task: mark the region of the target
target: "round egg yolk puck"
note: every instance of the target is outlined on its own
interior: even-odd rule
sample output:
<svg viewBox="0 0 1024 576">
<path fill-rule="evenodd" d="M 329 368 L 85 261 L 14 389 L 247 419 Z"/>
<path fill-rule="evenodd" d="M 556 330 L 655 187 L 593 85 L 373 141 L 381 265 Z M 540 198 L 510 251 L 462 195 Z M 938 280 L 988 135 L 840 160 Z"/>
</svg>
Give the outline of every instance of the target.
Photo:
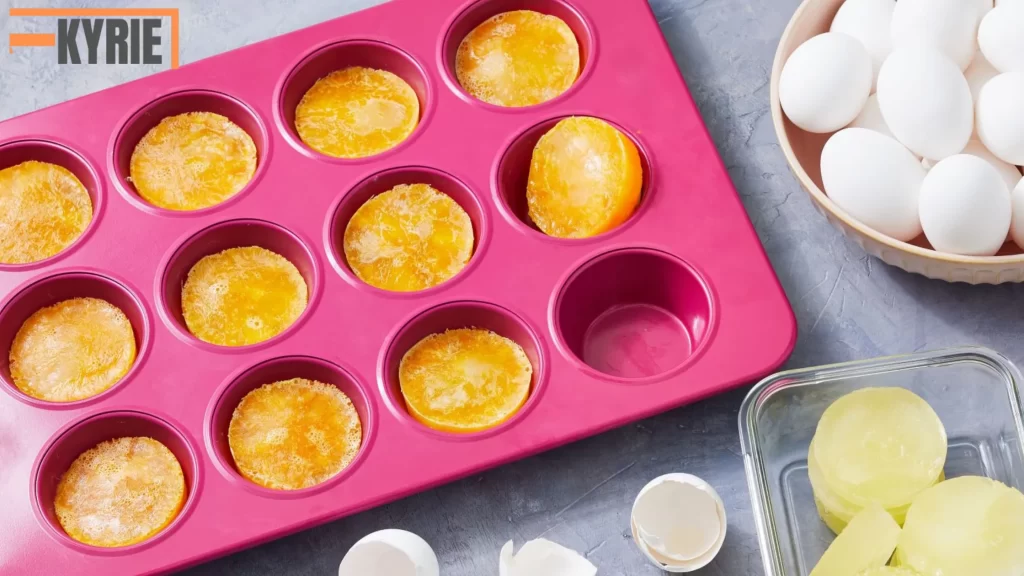
<svg viewBox="0 0 1024 576">
<path fill-rule="evenodd" d="M 375 155 L 392 148 L 408 138 L 418 124 L 420 111 L 418 96 L 411 86 L 400 77 L 388 71 L 361 67 L 351 67 L 335 71 L 320 79 L 304 94 L 295 111 L 295 127 L 300 139 L 313 150 L 329 156 L 341 158 L 359 158 Z"/>
<path fill-rule="evenodd" d="M 238 471 L 246 478 L 263 487 L 284 490 L 297 490 L 317 485 L 338 474 L 350 464 L 358 453 L 362 439 L 362 427 L 357 411 L 348 396 L 335 386 L 312 380 L 295 378 L 261 386 L 246 394 L 236 408 L 229 424 L 228 439 L 231 453 Z"/>
<path fill-rule="evenodd" d="M 63 301 L 36 311 L 22 325 L 16 334 L 9 352 L 9 363 L 12 380 L 21 391 L 34 398 L 54 402 L 69 402 L 92 397 L 108 389 L 124 377 L 133 365 L 136 357 L 136 341 L 131 323 L 122 310 L 103 300 L 95 298 L 76 298 Z"/>
<path fill-rule="evenodd" d="M 137 543 L 152 537 L 169 525 L 177 516 L 184 505 L 186 494 L 185 480 L 180 463 L 168 448 L 154 439 L 143 437 L 125 437 L 102 442 L 78 456 L 60 479 L 54 503 L 54 509 L 60 525 L 70 537 L 82 543 L 103 547 L 120 547 Z"/>
<path fill-rule="evenodd" d="M 0 170 L 0 264 L 21 264 L 35 262 L 48 258 L 64 250 L 82 234 L 92 219 L 92 201 L 85 187 L 72 172 L 63 167 L 46 162 L 29 161 Z"/>
<path fill-rule="evenodd" d="M 409 412 L 414 418 L 427 426 L 438 430 L 463 433 L 479 431 L 491 428 L 509 419 L 523 406 L 529 396 L 533 369 L 524 349 L 514 341 L 487 330 L 467 328 L 429 335 L 413 346 L 402 358 L 399 368 L 400 389 Z"/>
<path fill-rule="evenodd" d="M 257 149 L 251 136 L 243 129 L 224 116 L 208 112 L 191 112 L 165 118 L 156 126 L 147 132 L 135 147 L 130 160 L 130 179 L 139 196 L 154 206 L 175 211 L 187 211 L 205 208 L 221 203 L 238 193 L 253 177 L 257 164 Z"/>
<path fill-rule="evenodd" d="M 393 291 L 413 291 L 426 289 L 446 281 L 464 268 L 472 256 L 474 245 L 474 232 L 471 219 L 458 203 L 449 196 L 426 184 L 412 184 L 397 186 L 368 200 L 353 215 L 345 229 L 343 244 L 346 260 L 353 271 L 364 282 L 381 289 Z"/>
<path fill-rule="evenodd" d="M 284 257 L 261 247 L 251 246 L 230 249 L 202 258 L 191 268 L 182 290 L 181 303 L 184 320 L 190 332 L 202 341 L 225 346 L 242 346 L 265 341 L 279 334 L 292 325 L 305 309 L 307 304 L 307 286 L 299 270 Z"/>
<path fill-rule="evenodd" d="M 580 49 L 574 33 L 564 21 L 556 17 L 527 10 L 518 10 L 495 15 L 474 28 L 461 42 L 456 54 L 455 71 L 459 83 L 471 96 L 488 103 L 505 107 L 524 107 L 549 101 L 568 90 L 576 80 L 580 70 Z"/>
<path fill-rule="evenodd" d="M 607 122 L 591 117 L 572 117 L 560 121 L 539 139 L 532 155 L 527 186 L 528 215 L 541 231 L 551 236 L 565 238 L 586 238 L 606 232 L 621 224 L 631 216 L 640 200 L 643 177 L 643 171 L 638 150 L 632 140 Z"/>
</svg>

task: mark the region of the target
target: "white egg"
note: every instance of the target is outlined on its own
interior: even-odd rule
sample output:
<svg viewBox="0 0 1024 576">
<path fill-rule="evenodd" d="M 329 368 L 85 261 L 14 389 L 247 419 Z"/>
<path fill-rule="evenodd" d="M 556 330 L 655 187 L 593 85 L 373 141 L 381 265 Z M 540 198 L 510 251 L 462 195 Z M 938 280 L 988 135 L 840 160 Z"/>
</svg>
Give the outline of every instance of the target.
<svg viewBox="0 0 1024 576">
<path fill-rule="evenodd" d="M 975 0 L 899 0 L 894 11 L 891 25 L 892 45 L 894 50 L 906 48 L 930 48 L 942 51 L 963 71 L 968 67 L 977 49 L 977 29 L 981 16 Z"/>
<path fill-rule="evenodd" d="M 1024 71 L 1000 74 L 988 82 L 981 90 L 976 112 L 978 136 L 990 151 L 1005 162 L 1017 165 L 1024 165 Z"/>
<path fill-rule="evenodd" d="M 1024 72 L 1024 1 L 1003 4 L 992 10 L 982 20 L 978 33 L 978 39 L 981 51 L 996 69 L 1002 72 L 1020 71 Z"/>
<path fill-rule="evenodd" d="M 874 131 L 861 128 L 848 128 L 833 135 L 825 144 L 821 158 L 821 174 L 825 191 L 834 202 L 853 217 L 874 230 L 898 240 L 909 241 L 922 233 L 918 212 L 918 194 L 926 172 L 918 159 L 905 147 L 894 139 Z"/>
<path fill-rule="evenodd" d="M 695 571 L 709 564 L 720 551 L 727 532 L 727 520 L 724 504 L 714 488 L 705 481 L 691 474 L 673 473 L 655 478 L 640 491 L 634 503 L 630 519 L 632 535 L 637 546 L 654 565 L 667 572 L 678 573 Z"/>
<path fill-rule="evenodd" d="M 1012 215 L 1010 235 L 1015 244 L 1024 250 L 1024 178 L 1022 178 L 1015 187 L 1011 195 Z"/>
<path fill-rule="evenodd" d="M 1010 191 L 996 169 L 989 163 L 975 156 L 963 154 L 949 157 L 937 163 L 927 174 L 921 186 L 920 197 L 920 217 L 925 236 L 937 251 L 955 254 L 977 256 L 990 256 L 995 254 L 1006 240 L 1011 221 L 1011 208 Z"/>
<path fill-rule="evenodd" d="M 849 124 L 860 112 L 870 93 L 872 81 L 872 70 L 871 59 L 864 47 L 860 42 L 844 34 L 826 33 L 812 38 L 797 48 L 784 65 L 779 82 L 779 94 L 781 106 L 789 119 L 801 129 L 816 133 L 826 133 L 835 131 Z"/>
<path fill-rule="evenodd" d="M 416 534 L 401 530 L 388 529 L 369 534 L 351 547 L 339 566 L 339 576 L 439 576 L 440 570 L 436 556 L 429 544 Z"/>
<path fill-rule="evenodd" d="M 993 0 L 976 0 L 977 7 L 982 17 L 995 6 Z"/>
<path fill-rule="evenodd" d="M 849 35 L 862 43 L 872 60 L 873 70 L 872 92 L 874 90 L 874 82 L 882 63 L 891 51 L 891 38 L 890 27 L 893 11 L 896 4 L 896 0 L 846 0 L 839 9 L 831 25 L 830 31 Z"/>
<path fill-rule="evenodd" d="M 960 152 L 970 139 L 974 126 L 974 110 L 969 85 L 961 72 L 952 61 L 939 52 L 931 49 L 896 49 L 884 63 L 879 73 L 877 94 L 880 108 L 887 125 L 899 141 L 919 156 L 937 160 Z"/>
<path fill-rule="evenodd" d="M 895 138 L 885 121 L 883 117 L 878 103 L 877 94 L 872 94 L 869 98 L 861 112 L 849 126 L 872 130 L 895 139 Z"/>
<path fill-rule="evenodd" d="M 1013 189 L 1021 178 L 1021 173 L 1018 168 L 1014 165 L 1004 162 L 989 151 L 980 140 L 972 139 L 961 153 L 975 156 L 984 160 L 990 164 L 997 170 L 1009 189 Z"/>
<path fill-rule="evenodd" d="M 990 80 L 999 74 L 999 71 L 995 69 L 983 54 L 978 53 L 964 74 L 969 86 L 974 104 L 978 102 L 981 88 Z"/>
</svg>

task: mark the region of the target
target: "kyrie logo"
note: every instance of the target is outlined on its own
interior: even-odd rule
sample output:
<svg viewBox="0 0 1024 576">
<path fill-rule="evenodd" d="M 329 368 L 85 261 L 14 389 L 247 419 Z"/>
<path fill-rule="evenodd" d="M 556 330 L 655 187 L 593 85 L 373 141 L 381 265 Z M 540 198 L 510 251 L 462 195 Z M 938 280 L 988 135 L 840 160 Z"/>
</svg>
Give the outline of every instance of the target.
<svg viewBox="0 0 1024 576">
<path fill-rule="evenodd" d="M 58 64 L 99 64 L 101 47 L 105 53 L 103 62 L 107 64 L 165 64 L 161 48 L 167 35 L 169 39 L 171 68 L 178 68 L 178 8 L 132 9 L 74 8 L 10 8 L 10 17 L 33 17 L 56 18 L 56 33 L 11 33 L 9 37 L 9 49 L 12 53 L 15 47 L 56 47 Z M 165 27 L 165 18 L 169 20 L 169 26 Z"/>
</svg>

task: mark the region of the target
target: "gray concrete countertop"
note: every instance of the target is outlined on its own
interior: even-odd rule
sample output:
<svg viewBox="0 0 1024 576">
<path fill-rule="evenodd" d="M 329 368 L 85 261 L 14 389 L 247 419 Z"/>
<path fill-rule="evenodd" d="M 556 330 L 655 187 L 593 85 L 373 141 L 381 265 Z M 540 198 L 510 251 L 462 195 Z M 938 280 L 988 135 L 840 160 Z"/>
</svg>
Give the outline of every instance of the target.
<svg viewBox="0 0 1024 576">
<path fill-rule="evenodd" d="M 1024 361 L 1022 287 L 951 285 L 904 273 L 866 255 L 819 216 L 790 173 L 776 142 L 768 107 L 770 70 L 776 43 L 799 0 L 649 0 L 666 38 L 792 303 L 799 321 L 800 337 L 788 367 L 799 367 L 963 344 L 989 345 L 1019 363 Z M 635 550 L 629 533 L 628 512 L 638 490 L 652 477 L 676 470 L 700 475 L 717 487 L 729 510 L 729 532 L 720 556 L 700 574 L 736 576 L 763 574 L 738 441 L 736 416 L 745 388 L 360 514 L 188 570 L 189 575 L 333 575 L 343 555 L 357 539 L 372 531 L 390 527 L 408 529 L 425 537 L 438 552 L 443 576 L 483 576 L 497 574 L 498 550 L 509 538 L 521 542 L 541 535 L 583 552 L 605 576 L 662 574 Z M 130 5 L 178 5 L 182 11 L 182 61 L 186 63 L 377 4 L 378 0 L 337 0 L 330 2 L 263 0 L 141 2 Z M 0 54 L 0 119 L 6 119 L 157 71 L 144 66 L 64 66 L 59 71 L 51 51 L 24 49 Z M 6 18 L 11 0 L 0 0 L 0 33 L 33 31 L 20 22 L 15 29 Z M 82 1 L 53 3 L 24 0 L 16 7 L 88 4 Z"/>
</svg>

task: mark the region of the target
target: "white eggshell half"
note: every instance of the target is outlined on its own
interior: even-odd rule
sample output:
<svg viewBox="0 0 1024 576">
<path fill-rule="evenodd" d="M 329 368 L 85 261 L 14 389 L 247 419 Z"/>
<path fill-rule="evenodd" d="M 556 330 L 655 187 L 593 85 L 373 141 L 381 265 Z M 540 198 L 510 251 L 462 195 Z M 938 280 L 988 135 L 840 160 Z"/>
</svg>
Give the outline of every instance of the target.
<svg viewBox="0 0 1024 576">
<path fill-rule="evenodd" d="M 895 139 L 895 138 L 885 121 L 878 103 L 877 94 L 872 94 L 869 98 L 861 112 L 849 126 L 872 130 Z"/>
<path fill-rule="evenodd" d="M 597 568 L 577 552 L 545 539 L 541 538 L 529 541 L 513 556 L 514 541 L 508 541 L 500 551 L 499 562 L 499 576 L 596 576 Z"/>
<path fill-rule="evenodd" d="M 673 572 L 691 571 L 710 563 L 721 548 L 727 529 L 727 519 L 724 505 L 716 491 L 704 480 L 688 474 L 676 473 L 658 477 L 646 485 L 638 494 L 631 513 L 631 528 L 638 545 L 647 557 L 658 566 Z"/>
<path fill-rule="evenodd" d="M 796 49 L 784 65 L 779 82 L 780 103 L 787 117 L 798 127 L 809 132 L 820 133 L 832 132 L 846 126 L 858 115 L 870 94 L 873 77 L 871 59 L 864 47 L 858 40 L 844 34 L 824 33 L 810 39 Z"/>
<path fill-rule="evenodd" d="M 1018 247 L 1024 247 L 1024 178 L 1022 178 L 1014 188 L 1011 197 L 1012 211 L 1011 230 L 1010 232 L 1011 238 Z"/>
<path fill-rule="evenodd" d="M 401 530 L 388 529 L 372 533 L 357 542 L 344 557 L 339 567 L 339 576 L 440 576 L 438 559 L 429 544 L 416 534 Z"/>
<path fill-rule="evenodd" d="M 1021 172 L 1016 166 L 1005 162 L 998 158 L 990 151 L 985 146 L 981 141 L 972 139 L 961 153 L 978 157 L 986 161 L 996 169 L 1007 185 L 1008 189 L 1012 190 L 1021 178 Z"/>
<path fill-rule="evenodd" d="M 879 74 L 877 94 L 880 108 L 887 125 L 899 141 L 920 157 L 938 160 L 960 152 L 966 145 L 974 129 L 974 109 L 969 86 L 964 76 L 953 62 L 935 50 L 923 49 L 898 49 L 885 61 Z"/>
<path fill-rule="evenodd" d="M 901 241 L 910 241 L 922 232 L 918 212 L 918 196 L 926 171 L 918 159 L 904 146 L 892 138 L 871 130 L 860 128 L 848 128 L 833 135 L 825 144 L 821 158 L 821 173 L 826 194 L 839 206 L 857 220 L 881 233 Z"/>
<path fill-rule="evenodd" d="M 909 48 L 929 48 L 942 51 L 963 71 L 968 67 L 977 50 L 977 28 L 982 15 L 978 9 L 976 0 L 899 0 L 894 9 L 891 26 L 892 46 L 894 50 Z"/>
<path fill-rule="evenodd" d="M 984 17 L 979 28 L 978 39 L 981 51 L 996 69 L 1001 72 L 1024 71 L 1024 1 L 1003 4 L 992 10 Z"/>
<path fill-rule="evenodd" d="M 1010 191 L 996 169 L 989 163 L 975 156 L 962 154 L 949 157 L 937 163 L 928 173 L 921 186 L 920 201 L 920 216 L 925 235 L 936 250 L 948 253 L 975 256 L 990 256 L 995 254 L 1006 240 L 1011 221 L 1011 208 Z"/>
<path fill-rule="evenodd" d="M 839 9 L 831 25 L 830 31 L 849 35 L 862 43 L 871 58 L 873 67 L 872 92 L 874 89 L 874 81 L 883 62 L 891 51 L 891 36 L 890 27 L 893 11 L 896 4 L 896 0 L 846 0 Z"/>
<path fill-rule="evenodd" d="M 1024 71 L 1000 74 L 985 84 L 981 91 L 976 110 L 978 136 L 990 151 L 1005 162 L 1017 165 L 1024 165 Z"/>
</svg>

